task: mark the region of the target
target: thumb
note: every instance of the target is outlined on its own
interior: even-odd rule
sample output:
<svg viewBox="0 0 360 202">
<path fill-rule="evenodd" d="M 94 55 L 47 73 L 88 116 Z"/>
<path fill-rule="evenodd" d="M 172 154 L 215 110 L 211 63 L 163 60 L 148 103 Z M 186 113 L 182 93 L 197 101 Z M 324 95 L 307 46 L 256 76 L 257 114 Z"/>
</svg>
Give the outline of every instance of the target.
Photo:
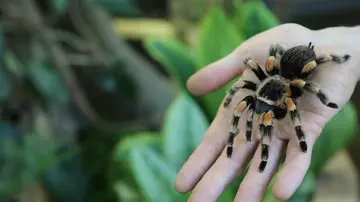
<svg viewBox="0 0 360 202">
<path fill-rule="evenodd" d="M 189 91 L 195 95 L 201 95 L 209 93 L 225 85 L 229 82 L 235 77 L 242 73 L 244 70 L 243 60 L 239 60 L 238 54 L 234 51 L 225 57 L 217 61 L 210 64 L 199 71 L 189 78 L 187 84 Z"/>
</svg>

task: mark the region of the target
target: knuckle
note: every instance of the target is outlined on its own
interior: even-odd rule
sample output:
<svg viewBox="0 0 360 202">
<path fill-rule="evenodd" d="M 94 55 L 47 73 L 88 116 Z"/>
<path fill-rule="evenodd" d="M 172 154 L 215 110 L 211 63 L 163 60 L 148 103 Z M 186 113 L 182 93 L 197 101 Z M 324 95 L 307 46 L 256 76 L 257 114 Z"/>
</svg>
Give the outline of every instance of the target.
<svg viewBox="0 0 360 202">
<path fill-rule="evenodd" d="M 301 38 L 307 38 L 306 36 L 310 33 L 311 30 L 299 24 L 293 23 L 284 23 L 286 24 L 279 25 L 277 31 L 277 32 L 282 33 L 287 33 L 285 34 L 292 37 L 297 36 L 301 36 Z M 288 41 L 288 38 L 287 39 Z"/>
<path fill-rule="evenodd" d="M 281 29 L 289 31 L 294 31 L 305 30 L 309 30 L 309 29 L 299 24 L 293 23 L 285 23 L 280 25 L 279 24 L 279 29 Z"/>
</svg>

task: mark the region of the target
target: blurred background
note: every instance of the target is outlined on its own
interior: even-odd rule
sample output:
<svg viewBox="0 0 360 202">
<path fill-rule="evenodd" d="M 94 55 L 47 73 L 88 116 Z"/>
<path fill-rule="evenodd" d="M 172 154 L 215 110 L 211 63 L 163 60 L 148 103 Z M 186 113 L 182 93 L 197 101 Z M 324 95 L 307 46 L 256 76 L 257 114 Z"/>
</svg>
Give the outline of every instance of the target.
<svg viewBox="0 0 360 202">
<path fill-rule="evenodd" d="M 256 34 L 285 22 L 295 22 L 313 29 L 319 29 L 331 26 L 350 26 L 359 24 L 360 2 L 356 0 L 331 1 L 327 0 L 263 0 L 88 0 L 0 0 L 0 190 L 0 201 L 11 202 L 178 202 L 187 201 L 189 194 L 181 195 L 173 189 L 173 182 L 179 169 L 199 143 L 231 83 L 213 93 L 199 97 L 190 96 L 185 86 L 186 80 L 196 71 L 228 54 L 242 42 Z M 352 99 L 327 125 L 315 146 L 312 164 L 303 182 L 290 201 L 295 202 L 326 201 L 359 202 L 359 183 L 358 173 L 360 169 L 358 123 L 358 110 L 360 106 L 360 93 L 357 89 Z M 224 193 L 218 201 L 231 202 L 243 177 L 239 177 Z M 270 185 L 264 201 L 273 202 Z"/>
</svg>

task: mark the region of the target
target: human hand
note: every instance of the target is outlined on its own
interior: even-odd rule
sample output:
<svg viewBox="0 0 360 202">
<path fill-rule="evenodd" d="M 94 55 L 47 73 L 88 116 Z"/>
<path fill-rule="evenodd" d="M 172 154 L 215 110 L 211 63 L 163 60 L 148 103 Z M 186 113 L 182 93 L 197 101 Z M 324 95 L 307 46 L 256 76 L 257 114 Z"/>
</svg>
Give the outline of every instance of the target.
<svg viewBox="0 0 360 202">
<path fill-rule="evenodd" d="M 252 71 L 244 70 L 243 60 L 249 56 L 263 68 L 267 58 L 270 44 L 278 43 L 286 48 L 290 48 L 299 45 L 305 45 L 311 42 L 317 55 L 333 53 L 340 55 L 348 54 L 352 57 L 346 63 L 340 64 L 332 62 L 320 65 L 309 78 L 310 81 L 315 81 L 332 102 L 336 103 L 340 107 L 336 109 L 330 108 L 322 104 L 315 94 L 306 93 L 300 98 L 297 107 L 300 114 L 302 127 L 305 134 L 308 147 L 307 152 L 302 152 L 292 124 L 288 115 L 284 120 L 274 122 L 267 166 L 263 172 L 259 172 L 259 165 L 261 161 L 261 149 L 259 145 L 259 133 L 257 119 L 255 114 L 253 126 L 252 141 L 247 143 L 245 135 L 245 115 L 240 120 L 239 125 L 240 131 L 234 141 L 234 149 L 231 159 L 226 156 L 226 146 L 229 136 L 229 132 L 234 110 L 239 101 L 252 92 L 248 90 L 241 90 L 236 93 L 230 105 L 226 108 L 221 105 L 216 116 L 204 136 L 202 141 L 181 169 L 175 182 L 175 187 L 181 194 L 193 190 L 188 201 L 203 202 L 216 201 L 227 186 L 240 176 L 251 159 L 253 160 L 247 173 L 239 188 L 234 201 L 239 202 L 256 202 L 261 201 L 265 193 L 267 186 L 277 172 L 281 156 L 286 150 L 286 157 L 283 165 L 277 176 L 272 190 L 275 197 L 279 200 L 287 200 L 296 190 L 301 183 L 310 165 L 313 145 L 327 123 L 349 100 L 359 79 L 360 68 L 358 66 L 359 43 L 354 40 L 360 31 L 353 28 L 331 28 L 315 31 L 306 28 L 295 24 L 284 24 L 250 38 L 230 54 L 224 58 L 207 66 L 190 78 L 188 82 L 188 88 L 194 95 L 202 95 L 213 91 L 226 84 L 232 79 L 240 74 L 242 79 L 260 83 Z"/>
</svg>

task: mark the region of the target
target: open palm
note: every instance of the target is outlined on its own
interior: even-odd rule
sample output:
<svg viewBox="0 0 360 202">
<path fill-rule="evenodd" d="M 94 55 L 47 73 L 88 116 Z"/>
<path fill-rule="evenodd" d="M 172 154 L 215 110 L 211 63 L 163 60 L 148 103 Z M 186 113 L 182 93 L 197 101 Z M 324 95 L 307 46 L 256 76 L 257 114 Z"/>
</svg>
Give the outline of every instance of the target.
<svg viewBox="0 0 360 202">
<path fill-rule="evenodd" d="M 204 202 L 216 201 L 226 187 L 242 174 L 248 163 L 252 160 L 249 170 L 239 188 L 235 201 L 243 202 L 261 201 L 268 185 L 274 174 L 278 171 L 280 158 L 286 153 L 285 161 L 275 180 L 273 191 L 275 197 L 280 200 L 286 200 L 293 194 L 302 181 L 310 165 L 312 148 L 326 123 L 343 107 L 350 98 L 358 81 L 359 69 L 357 65 L 357 59 L 352 58 L 344 64 L 329 63 L 321 64 L 308 79 L 319 85 L 330 101 L 338 104 L 339 109 L 333 109 L 323 105 L 314 94 L 306 93 L 299 99 L 297 107 L 299 111 L 302 124 L 309 150 L 305 153 L 300 150 L 299 143 L 289 116 L 280 121 L 274 121 L 274 128 L 271 139 L 268 162 L 266 168 L 263 172 L 259 172 L 259 165 L 261 161 L 261 147 L 259 147 L 259 131 L 257 125 L 257 115 L 254 116 L 252 139 L 251 143 L 246 141 L 245 132 L 245 122 L 246 116 L 242 116 L 239 122 L 240 131 L 234 142 L 234 150 L 231 158 L 227 157 L 225 147 L 227 143 L 229 131 L 233 116 L 233 112 L 239 101 L 253 92 L 244 89 L 237 92 L 228 108 L 225 108 L 221 105 L 216 116 L 201 143 L 181 169 L 175 183 L 176 189 L 182 193 L 193 190 L 189 201 Z M 188 82 L 189 90 L 196 95 L 206 94 L 226 84 L 235 77 L 241 74 L 241 78 L 259 83 L 259 81 L 252 71 L 244 70 L 243 59 L 249 56 L 263 67 L 268 56 L 268 49 L 272 43 L 278 43 L 287 48 L 312 42 L 315 47 L 316 54 L 326 54 L 333 53 L 341 55 L 348 54 L 358 54 L 356 50 L 351 50 L 341 41 L 332 38 L 335 34 L 329 34 L 331 30 L 325 30 L 313 31 L 295 24 L 284 24 L 255 36 L 242 44 L 233 52 L 221 60 L 209 65 L 191 77 Z"/>
</svg>

